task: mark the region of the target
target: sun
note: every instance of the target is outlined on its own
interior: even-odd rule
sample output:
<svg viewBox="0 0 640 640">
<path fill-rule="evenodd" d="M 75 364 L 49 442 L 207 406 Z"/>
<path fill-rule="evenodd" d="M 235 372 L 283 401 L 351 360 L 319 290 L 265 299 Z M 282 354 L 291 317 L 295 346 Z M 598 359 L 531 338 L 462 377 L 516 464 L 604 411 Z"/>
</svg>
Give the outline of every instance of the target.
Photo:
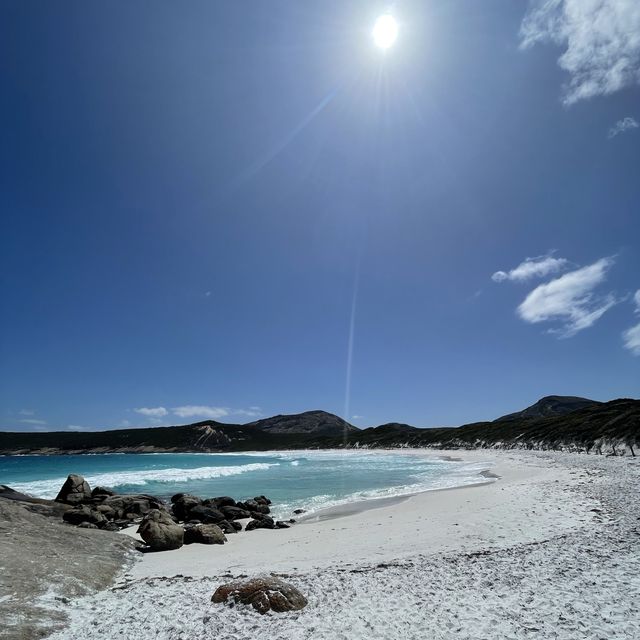
<svg viewBox="0 0 640 640">
<path fill-rule="evenodd" d="M 399 29 L 398 24 L 394 17 L 390 14 L 384 14 L 378 17 L 373 28 L 372 35 L 376 46 L 382 49 L 387 49 L 393 45 L 397 38 Z"/>
</svg>

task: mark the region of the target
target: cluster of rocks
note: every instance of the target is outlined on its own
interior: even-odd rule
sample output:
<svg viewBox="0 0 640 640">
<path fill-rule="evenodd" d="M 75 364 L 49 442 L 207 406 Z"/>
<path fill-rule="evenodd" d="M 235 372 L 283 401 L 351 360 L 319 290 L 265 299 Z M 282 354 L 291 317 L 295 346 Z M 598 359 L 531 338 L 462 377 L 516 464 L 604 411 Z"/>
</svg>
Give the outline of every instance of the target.
<svg viewBox="0 0 640 640">
<path fill-rule="evenodd" d="M 215 524 L 226 534 L 234 533 L 243 529 L 239 520 L 249 519 L 245 527 L 246 532 L 256 529 L 271 529 L 288 528 L 293 521 L 286 522 L 274 520 L 269 514 L 271 501 L 264 496 L 258 496 L 252 499 L 244 501 L 236 501 L 232 498 L 227 496 L 217 497 L 203 500 L 196 496 L 189 494 L 180 493 L 175 495 L 171 498 L 173 516 L 180 522 L 184 522 L 187 529 L 190 525 Z"/>
<path fill-rule="evenodd" d="M 118 495 L 109 489 L 97 487 L 92 490 L 86 480 L 80 475 L 72 474 L 67 479 L 55 500 L 70 507 L 62 515 L 64 522 L 84 528 L 118 530 L 134 524 L 140 524 L 137 531 L 151 550 L 174 550 L 185 544 L 224 544 L 227 540 L 226 535 L 236 533 L 243 529 L 242 520 L 247 520 L 244 530 L 288 528 L 295 520 L 283 521 L 274 520 L 269 514 L 271 501 L 263 495 L 244 501 L 237 501 L 227 496 L 203 499 L 190 494 L 180 493 L 173 496 L 169 505 L 159 498 L 144 494 L 134 494 Z"/>
<path fill-rule="evenodd" d="M 100 529 L 115 531 L 127 527 L 140 520 L 151 511 L 165 508 L 161 499 L 145 494 L 119 495 L 107 488 L 97 487 L 92 490 L 87 482 L 82 476 L 73 474 L 67 478 L 55 500 L 71 507 L 63 513 L 63 520 L 68 523 L 85 528 Z"/>
</svg>

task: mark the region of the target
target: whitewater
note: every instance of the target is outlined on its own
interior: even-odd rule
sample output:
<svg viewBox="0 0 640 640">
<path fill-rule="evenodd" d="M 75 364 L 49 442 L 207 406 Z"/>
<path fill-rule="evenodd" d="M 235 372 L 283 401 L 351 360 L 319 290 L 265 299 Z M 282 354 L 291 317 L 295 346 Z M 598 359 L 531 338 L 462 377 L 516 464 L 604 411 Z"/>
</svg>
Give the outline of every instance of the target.
<svg viewBox="0 0 640 640">
<path fill-rule="evenodd" d="M 237 499 L 244 499 L 261 494 L 269 496 L 274 504 L 274 514 L 278 517 L 290 516 L 294 509 L 303 509 L 310 513 L 330 507 L 358 501 L 409 495 L 423 491 L 470 485 L 488 481 L 480 474 L 491 467 L 491 459 L 469 462 L 412 454 L 406 451 L 331 450 L 327 451 L 282 451 L 227 454 L 109 454 L 50 456 L 17 456 L 0 458 L 0 483 L 22 492 L 41 498 L 54 498 L 69 472 L 83 475 L 92 487 L 101 486 L 112 488 L 120 493 L 145 493 L 167 498 L 178 492 L 188 492 L 203 497 L 230 495 Z"/>
</svg>

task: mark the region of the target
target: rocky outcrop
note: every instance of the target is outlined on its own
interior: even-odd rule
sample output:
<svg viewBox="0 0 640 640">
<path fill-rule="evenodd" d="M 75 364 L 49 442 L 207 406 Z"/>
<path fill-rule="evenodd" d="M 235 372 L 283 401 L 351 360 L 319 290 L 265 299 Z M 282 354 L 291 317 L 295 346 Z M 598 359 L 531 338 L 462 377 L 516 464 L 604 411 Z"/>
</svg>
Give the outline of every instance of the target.
<svg viewBox="0 0 640 640">
<path fill-rule="evenodd" d="M 222 529 L 218 525 L 212 524 L 202 524 L 185 528 L 184 533 L 184 544 L 190 544 L 194 543 L 205 544 L 224 544 L 227 540 Z"/>
<path fill-rule="evenodd" d="M 192 520 L 198 520 L 202 523 L 207 524 L 216 524 L 226 520 L 225 514 L 213 507 L 200 504 L 195 506 L 188 511 L 188 517 Z"/>
<path fill-rule="evenodd" d="M 78 504 L 86 500 L 91 498 L 91 490 L 87 481 L 80 475 L 74 474 L 70 474 L 60 490 L 55 500 L 59 502 L 63 502 L 69 504 Z"/>
<path fill-rule="evenodd" d="M 276 577 L 270 576 L 256 578 L 246 581 L 236 581 L 220 586 L 214 593 L 211 599 L 213 603 L 239 603 L 250 605 L 259 613 L 264 614 L 269 611 L 280 612 L 299 610 L 305 607 L 308 603 L 307 598 L 294 586 Z"/>
<path fill-rule="evenodd" d="M 150 549 L 159 551 L 179 548 L 183 544 L 225 544 L 228 535 L 242 531 L 243 527 L 240 520 L 250 520 L 246 528 L 248 531 L 259 528 L 268 529 L 287 528 L 290 524 L 283 522 L 275 522 L 269 515 L 271 501 L 263 495 L 239 503 L 228 495 L 205 499 L 186 493 L 175 494 L 171 499 L 171 512 L 160 498 L 145 494 L 119 495 L 109 488 L 97 487 L 92 492 L 85 479 L 73 473 L 68 477 L 58 496 L 71 502 L 59 502 L 34 499 L 0 484 L 0 497 L 22 502 L 31 510 L 43 510 L 49 515 L 55 515 L 66 523 L 84 529 L 100 529 L 104 531 L 117 531 L 133 524 L 140 524 L 137 531 Z"/>
<path fill-rule="evenodd" d="M 171 497 L 172 507 L 172 511 L 173 513 L 179 521 L 185 521 L 189 519 L 188 512 L 194 507 L 199 506 L 202 502 L 199 498 L 190 494 L 177 494 Z"/>
<path fill-rule="evenodd" d="M 159 498 L 144 494 L 123 495 L 112 495 L 93 501 L 99 504 L 99 509 L 110 519 L 122 519 L 135 520 L 140 518 L 154 509 L 166 510 L 164 504 Z"/>
<path fill-rule="evenodd" d="M 159 509 L 152 509 L 144 517 L 137 531 L 145 542 L 152 550 L 157 551 L 171 550 L 179 548 L 183 545 L 184 537 L 184 529 L 174 521 L 168 513 Z"/>
<path fill-rule="evenodd" d="M 87 505 L 80 505 L 73 508 L 63 514 L 63 520 L 69 524 L 80 525 L 84 523 L 93 524 L 98 528 L 106 524 L 107 518 L 99 511 Z"/>
</svg>

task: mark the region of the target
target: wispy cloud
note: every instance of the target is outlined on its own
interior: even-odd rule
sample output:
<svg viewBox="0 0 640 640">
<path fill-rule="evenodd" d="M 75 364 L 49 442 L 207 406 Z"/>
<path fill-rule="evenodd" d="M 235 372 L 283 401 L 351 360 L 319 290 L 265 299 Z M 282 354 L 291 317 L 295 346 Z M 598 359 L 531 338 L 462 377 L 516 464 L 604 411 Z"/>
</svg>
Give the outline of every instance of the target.
<svg viewBox="0 0 640 640">
<path fill-rule="evenodd" d="M 20 419 L 19 422 L 24 424 L 35 425 L 46 425 L 47 423 L 46 421 L 38 419 L 32 418 L 26 418 L 24 419 Z"/>
<path fill-rule="evenodd" d="M 609 309 L 618 302 L 612 292 L 602 296 L 595 295 L 594 290 L 605 281 L 608 270 L 613 264 L 613 258 L 603 258 L 592 264 L 570 272 L 537 287 L 531 291 L 517 309 L 518 315 L 528 323 L 559 322 L 562 327 L 549 331 L 566 339 L 591 326 Z"/>
<path fill-rule="evenodd" d="M 66 428 L 67 431 L 80 432 L 92 431 L 92 429 L 91 428 L 78 425 L 68 425 Z"/>
<path fill-rule="evenodd" d="M 230 412 L 231 415 L 236 415 L 246 417 L 254 418 L 259 417 L 263 415 L 261 408 L 256 406 L 252 406 L 247 409 L 231 409 Z"/>
<path fill-rule="evenodd" d="M 570 105 L 584 99 L 613 93 L 623 88 L 640 82 L 640 2 L 636 0 L 532 0 L 520 28 L 521 48 L 529 48 L 538 43 L 553 43 L 565 49 L 558 59 L 559 66 L 571 75 L 565 88 L 564 103 Z"/>
<path fill-rule="evenodd" d="M 21 409 L 18 413 L 23 416 L 33 416 L 37 413 L 33 410 L 29 409 Z"/>
<path fill-rule="evenodd" d="M 172 409 L 172 413 L 181 418 L 193 418 L 198 417 L 216 420 L 230 415 L 231 411 L 230 408 L 201 405 L 184 405 Z"/>
<path fill-rule="evenodd" d="M 623 332 L 623 340 L 625 348 L 629 350 L 633 355 L 640 356 L 640 322 L 632 327 Z M 640 315 L 640 288 L 634 295 L 633 300 L 635 307 L 635 313 Z"/>
<path fill-rule="evenodd" d="M 639 323 L 627 330 L 623 334 L 624 345 L 634 356 L 640 356 L 640 323 Z"/>
<path fill-rule="evenodd" d="M 158 407 L 142 407 L 133 409 L 135 412 L 146 417 L 158 419 L 167 416 L 168 412 L 166 408 L 160 406 Z"/>
<path fill-rule="evenodd" d="M 614 126 L 609 129 L 608 136 L 609 139 L 613 138 L 618 135 L 627 131 L 638 128 L 640 126 L 638 122 L 632 117 L 626 117 L 616 122 Z"/>
<path fill-rule="evenodd" d="M 534 278 L 538 278 L 562 271 L 567 267 L 568 261 L 563 258 L 554 258 L 551 253 L 545 255 L 532 258 L 527 258 L 515 268 L 507 272 L 503 271 L 497 271 L 492 276 L 492 280 L 496 282 L 510 281 L 523 282 Z"/>
</svg>

